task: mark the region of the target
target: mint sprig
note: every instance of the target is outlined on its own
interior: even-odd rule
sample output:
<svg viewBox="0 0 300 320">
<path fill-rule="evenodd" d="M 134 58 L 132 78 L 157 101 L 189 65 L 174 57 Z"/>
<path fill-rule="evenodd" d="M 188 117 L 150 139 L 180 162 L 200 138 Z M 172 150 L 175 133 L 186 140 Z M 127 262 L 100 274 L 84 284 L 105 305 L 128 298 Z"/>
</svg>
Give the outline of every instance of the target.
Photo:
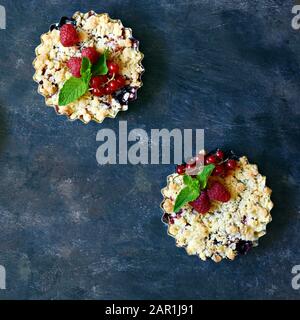
<svg viewBox="0 0 300 320">
<path fill-rule="evenodd" d="M 183 181 L 186 186 L 179 194 L 176 199 L 174 207 L 174 212 L 176 213 L 186 204 L 197 199 L 200 196 L 201 190 L 205 189 L 207 185 L 208 180 L 212 173 L 215 168 L 215 165 L 211 164 L 210 164 L 206 166 L 205 165 L 202 171 L 194 178 L 188 175 L 184 175 L 183 180 Z"/>
<path fill-rule="evenodd" d="M 200 187 L 201 189 L 205 189 L 207 185 L 208 179 L 212 173 L 215 168 L 215 165 L 211 164 L 204 166 L 202 172 L 197 175 L 197 180 L 199 181 Z"/>
<path fill-rule="evenodd" d="M 107 61 L 109 54 L 109 50 L 106 49 L 104 53 L 105 54 L 102 54 L 98 61 L 92 68 L 92 72 L 94 76 L 102 75 L 106 75 L 108 72 Z"/>
<path fill-rule="evenodd" d="M 92 65 L 89 59 L 85 57 L 82 60 L 81 68 L 80 72 L 81 74 L 81 78 L 85 83 L 89 84 L 90 81 L 92 76 L 92 70 L 91 72 L 92 66 Z"/>
<path fill-rule="evenodd" d="M 176 213 L 187 203 L 195 200 L 199 197 L 200 193 L 200 189 L 198 188 L 193 188 L 189 186 L 188 186 L 181 190 L 181 191 L 177 197 L 176 200 L 174 208 L 174 212 Z"/>
<path fill-rule="evenodd" d="M 92 77 L 99 75 L 104 75 L 108 73 L 107 63 L 107 59 L 109 54 L 109 50 L 105 50 L 104 54 L 100 56 L 98 62 L 93 66 L 88 58 L 85 57 L 82 59 L 81 70 L 80 69 L 81 78 L 72 77 L 65 82 L 59 94 L 59 100 L 58 102 L 59 106 L 64 106 L 75 101 L 81 97 L 86 94 L 89 89 L 89 84 Z"/>
<path fill-rule="evenodd" d="M 59 100 L 58 102 L 59 106 L 64 106 L 78 99 L 86 93 L 88 89 L 88 85 L 80 78 L 71 77 L 71 78 L 66 81 L 64 85 L 59 94 Z"/>
</svg>

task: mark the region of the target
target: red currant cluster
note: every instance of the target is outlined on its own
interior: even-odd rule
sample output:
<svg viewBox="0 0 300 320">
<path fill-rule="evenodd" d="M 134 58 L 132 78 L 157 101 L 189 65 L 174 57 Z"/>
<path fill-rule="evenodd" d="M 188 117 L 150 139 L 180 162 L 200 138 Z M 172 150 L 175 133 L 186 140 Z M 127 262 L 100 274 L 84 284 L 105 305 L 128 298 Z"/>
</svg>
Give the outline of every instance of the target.
<svg viewBox="0 0 300 320">
<path fill-rule="evenodd" d="M 105 95 L 109 95 L 121 89 L 126 85 L 126 81 L 124 77 L 123 76 L 119 74 L 119 65 L 111 61 L 108 61 L 107 64 L 108 70 L 108 74 L 106 75 L 99 76 L 95 76 L 91 79 L 90 84 L 91 89 L 92 87 L 92 92 L 94 95 L 99 97 Z"/>
<path fill-rule="evenodd" d="M 237 164 L 236 160 L 232 159 L 225 159 L 225 154 L 222 150 L 218 149 L 215 153 L 211 153 L 206 156 L 204 156 L 204 165 L 213 164 L 216 166 L 213 172 L 214 177 L 215 176 L 226 176 L 228 173 L 236 168 Z M 177 174 L 184 175 L 187 170 L 191 170 L 194 169 L 199 162 L 203 162 L 203 156 L 201 155 L 197 155 L 193 160 L 193 161 L 187 164 L 178 165 L 176 169 Z"/>
<path fill-rule="evenodd" d="M 214 164 L 216 166 L 214 170 L 213 175 L 218 176 L 226 176 L 228 173 L 236 168 L 237 164 L 236 160 L 232 159 L 224 159 L 225 154 L 222 150 L 218 149 L 215 153 L 216 154 L 211 154 L 206 157 L 205 158 L 205 163 L 206 165 L 210 164 Z"/>
</svg>

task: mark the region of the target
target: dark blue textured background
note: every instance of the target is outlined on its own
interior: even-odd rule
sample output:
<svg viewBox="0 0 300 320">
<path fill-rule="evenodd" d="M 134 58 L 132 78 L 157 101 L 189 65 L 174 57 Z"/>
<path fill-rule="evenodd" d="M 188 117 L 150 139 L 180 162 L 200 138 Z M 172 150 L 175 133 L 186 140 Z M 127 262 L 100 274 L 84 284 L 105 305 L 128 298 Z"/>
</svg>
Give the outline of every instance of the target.
<svg viewBox="0 0 300 320">
<path fill-rule="evenodd" d="M 0 30 L 0 136 L 0 263 L 7 268 L 7 291 L 0 291 L 0 299 L 131 299 L 186 298 L 195 299 L 300 298 L 300 292 L 291 288 L 291 266 L 300 263 L 299 233 L 300 221 L 298 200 L 299 192 L 299 157 L 300 31 L 294 31 L 291 27 L 293 1 L 279 0 L 179 0 L 41 1 L 1 0 L 7 11 L 7 30 Z M 259 246 L 248 255 L 233 262 L 227 261 L 217 264 L 187 256 L 184 250 L 176 248 L 173 238 L 168 237 L 160 219 L 161 188 L 165 185 L 165 177 L 173 171 L 173 166 L 98 166 L 95 155 L 97 150 L 96 133 L 101 128 L 118 128 L 118 120 L 128 120 L 129 128 L 205 128 L 207 150 L 218 146 L 232 148 L 259 164 L 260 171 L 268 176 L 268 184 L 273 190 L 273 220 Z M 86 126 L 78 122 L 69 122 L 44 105 L 43 98 L 37 94 L 37 85 L 32 81 L 33 69 L 31 65 L 40 35 L 63 15 L 71 16 L 77 10 L 85 12 L 91 9 L 100 12 L 109 12 L 111 16 L 122 19 L 124 25 L 133 28 L 135 37 L 141 41 L 141 49 L 145 54 L 144 86 L 140 92 L 138 101 L 132 104 L 128 112 L 120 114 L 117 120 L 106 120 L 102 126 L 92 123 Z"/>
</svg>

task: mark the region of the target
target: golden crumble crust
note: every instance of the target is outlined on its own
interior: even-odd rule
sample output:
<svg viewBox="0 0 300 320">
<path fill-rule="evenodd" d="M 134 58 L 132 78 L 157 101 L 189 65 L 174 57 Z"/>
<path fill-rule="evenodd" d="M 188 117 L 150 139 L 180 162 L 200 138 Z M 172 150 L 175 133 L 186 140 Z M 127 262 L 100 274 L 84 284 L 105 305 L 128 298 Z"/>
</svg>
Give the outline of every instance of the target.
<svg viewBox="0 0 300 320">
<path fill-rule="evenodd" d="M 45 101 L 46 105 L 53 107 L 58 114 L 67 116 L 71 120 L 79 119 L 86 124 L 92 120 L 101 123 L 106 117 L 115 118 L 119 111 L 126 111 L 128 108 L 128 102 L 120 101 L 112 95 L 100 97 L 94 96 L 89 92 L 76 101 L 65 106 L 58 106 L 59 91 L 67 80 L 72 76 L 66 65 L 67 61 L 72 57 L 78 57 L 82 48 L 94 46 L 99 53 L 103 53 L 108 48 L 111 53 L 111 58 L 120 66 L 120 73 L 127 78 L 126 85 L 131 88 L 133 93 L 126 93 L 126 98 L 128 101 L 131 94 L 136 95 L 137 90 L 142 86 L 141 77 L 144 69 L 141 63 L 143 55 L 139 50 L 138 42 L 133 38 L 131 29 L 125 28 L 120 20 L 113 20 L 106 14 L 97 14 L 93 11 L 86 13 L 76 12 L 73 17 L 80 41 L 79 46 L 65 47 L 60 43 L 60 34 L 59 30 L 54 29 L 46 33 L 41 36 L 41 43 L 36 49 L 36 58 L 33 63 L 35 70 L 34 80 L 39 84 L 38 92 L 45 97 Z"/>
<path fill-rule="evenodd" d="M 259 238 L 266 234 L 266 226 L 272 219 L 270 212 L 273 206 L 271 199 L 271 190 L 266 185 L 266 178 L 259 173 L 256 165 L 249 163 L 245 156 L 239 159 L 237 168 L 228 176 L 224 178 L 216 177 L 211 177 L 209 183 L 216 179 L 223 184 L 231 194 L 231 199 L 225 203 L 213 201 L 210 209 L 208 213 L 203 215 L 198 213 L 188 203 L 183 207 L 180 216 L 176 215 L 173 211 L 176 198 L 180 192 L 184 187 L 183 176 L 175 173 L 167 177 L 167 185 L 162 191 L 164 199 L 161 206 L 165 215 L 172 220 L 173 223 L 168 223 L 168 234 L 175 238 L 177 247 L 184 247 L 189 255 L 197 255 L 203 260 L 210 258 L 216 262 L 218 262 L 225 258 L 232 260 L 238 255 L 237 246 L 239 241 L 249 241 L 257 247 Z"/>
</svg>

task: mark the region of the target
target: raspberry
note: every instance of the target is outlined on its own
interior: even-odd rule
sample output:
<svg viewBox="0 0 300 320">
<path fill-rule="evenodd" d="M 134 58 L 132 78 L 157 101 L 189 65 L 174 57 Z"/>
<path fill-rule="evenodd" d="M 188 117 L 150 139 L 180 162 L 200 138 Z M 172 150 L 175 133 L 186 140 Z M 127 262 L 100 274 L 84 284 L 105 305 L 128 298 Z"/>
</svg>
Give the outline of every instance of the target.
<svg viewBox="0 0 300 320">
<path fill-rule="evenodd" d="M 70 71 L 74 77 L 80 78 L 81 76 L 81 70 L 82 58 L 74 57 L 72 57 L 67 63 L 67 65 Z"/>
<path fill-rule="evenodd" d="M 77 32 L 75 28 L 72 24 L 64 24 L 60 29 L 60 40 L 63 46 L 67 47 L 71 47 L 78 43 L 79 42 L 79 38 Z"/>
<path fill-rule="evenodd" d="M 204 214 L 208 212 L 210 208 L 211 205 L 210 202 L 208 195 L 206 191 L 202 191 L 201 195 L 194 201 L 189 203 L 196 211 L 202 214 Z"/>
<path fill-rule="evenodd" d="M 97 62 L 99 58 L 99 54 L 96 50 L 96 49 L 92 47 L 90 47 L 82 49 L 82 57 L 84 57 L 88 58 L 91 62 L 93 64 L 97 63 Z"/>
<path fill-rule="evenodd" d="M 208 196 L 210 200 L 216 200 L 222 202 L 228 202 L 230 199 L 230 194 L 222 184 L 218 182 L 214 182 L 210 188 L 208 190 Z"/>
</svg>

